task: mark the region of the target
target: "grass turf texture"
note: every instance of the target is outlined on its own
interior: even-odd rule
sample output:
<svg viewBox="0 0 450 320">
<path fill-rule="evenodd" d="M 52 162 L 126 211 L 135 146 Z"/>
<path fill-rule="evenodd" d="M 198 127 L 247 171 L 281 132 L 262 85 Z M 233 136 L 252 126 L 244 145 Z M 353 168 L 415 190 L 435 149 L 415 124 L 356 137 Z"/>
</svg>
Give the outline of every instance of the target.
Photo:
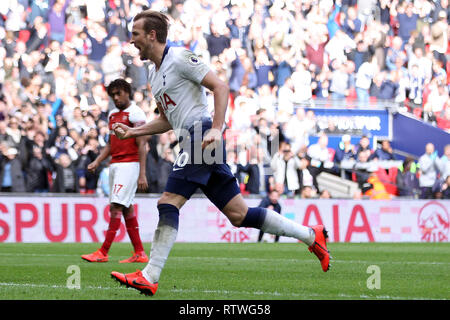
<svg viewBox="0 0 450 320">
<path fill-rule="evenodd" d="M 0 300 L 19 299 L 60 299 L 71 300 L 108 299 L 215 300 L 256 300 L 355 299 L 449 299 L 450 273 L 450 244 L 446 243 L 332 243 L 328 245 L 334 258 L 332 269 L 326 273 L 322 271 L 319 262 L 304 244 L 286 243 L 209 244 L 191 243 L 175 243 L 160 279 L 160 285 L 155 297 L 145 297 L 136 290 L 122 286 L 110 277 L 111 270 L 127 273 L 144 268 L 146 264 L 119 264 L 118 261 L 131 256 L 129 243 L 114 243 L 110 251 L 109 263 L 90 263 L 81 259 L 80 255 L 95 251 L 101 245 L 96 243 L 84 244 L 45 244 L 1 243 L 0 248 Z M 367 279 L 372 275 L 366 271 L 370 265 L 377 265 L 381 272 L 381 289 L 367 289 Z M 67 279 L 73 274 L 66 272 L 71 265 L 79 266 L 81 290 L 66 288 Z M 146 252 L 150 249 L 150 244 L 145 243 Z"/>
</svg>

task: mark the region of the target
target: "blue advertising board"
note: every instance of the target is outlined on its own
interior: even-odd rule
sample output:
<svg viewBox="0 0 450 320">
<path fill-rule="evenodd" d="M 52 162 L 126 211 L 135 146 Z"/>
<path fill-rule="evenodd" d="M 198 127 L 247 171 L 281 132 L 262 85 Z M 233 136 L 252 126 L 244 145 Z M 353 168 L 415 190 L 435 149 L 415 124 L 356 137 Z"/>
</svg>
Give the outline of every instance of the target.
<svg viewBox="0 0 450 320">
<path fill-rule="evenodd" d="M 331 122 L 335 127 L 334 131 L 329 133 L 342 134 L 347 134 L 354 136 L 368 135 L 372 137 L 386 138 L 391 139 L 392 137 L 391 122 L 389 111 L 386 109 L 359 109 L 337 108 L 305 108 L 305 110 L 313 110 L 316 117 L 317 123 L 318 131 L 322 131 L 327 132 Z"/>
</svg>

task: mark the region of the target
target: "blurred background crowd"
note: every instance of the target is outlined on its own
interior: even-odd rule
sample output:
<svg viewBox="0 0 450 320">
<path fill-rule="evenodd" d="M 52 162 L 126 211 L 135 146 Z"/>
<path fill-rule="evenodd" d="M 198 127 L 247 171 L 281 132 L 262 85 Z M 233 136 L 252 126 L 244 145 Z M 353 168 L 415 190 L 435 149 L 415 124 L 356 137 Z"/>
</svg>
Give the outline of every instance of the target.
<svg viewBox="0 0 450 320">
<path fill-rule="evenodd" d="M 171 19 L 168 45 L 186 47 L 194 52 L 229 84 L 231 92 L 227 116 L 227 161 L 235 174 L 244 193 L 263 195 L 274 188 L 285 196 L 308 198 L 314 197 L 329 198 L 331 193 L 318 187 L 317 176 L 323 171 L 357 182 L 362 191 L 354 197 L 388 198 L 398 196 L 421 198 L 450 198 L 450 144 L 438 155 L 431 141 L 420 158 L 401 158 L 401 165 L 380 170 L 367 170 L 366 162 L 398 160 L 387 140 L 379 146 L 370 146 L 369 138 L 363 135 L 358 144 L 352 145 L 346 134 L 337 148 L 328 147 L 328 135 L 334 128 L 319 129 L 314 111 L 305 107 L 326 101 L 344 101 L 362 107 L 381 101 L 387 101 L 440 129 L 450 132 L 449 65 L 449 0 L 388 1 L 384 0 L 171 0 L 1 0 L 0 5 L 0 186 L 2 192 L 64 192 L 108 194 L 108 163 L 92 175 L 86 168 L 108 141 L 107 114 L 112 105 L 104 88 L 111 81 L 121 76 L 131 83 L 134 91 L 133 99 L 145 112 L 149 121 L 158 115 L 147 81 L 147 63 L 140 60 L 134 47 L 128 43 L 133 17 L 142 10 L 149 8 L 167 13 Z M 147 164 L 148 192 L 161 193 L 179 148 L 173 131 L 149 138 Z M 343 170 L 340 165 L 343 160 L 354 160 L 354 167 Z M 309 143 L 311 135 L 319 136 L 317 143 Z M 208 94 L 211 110 L 213 112 L 212 95 Z"/>
</svg>

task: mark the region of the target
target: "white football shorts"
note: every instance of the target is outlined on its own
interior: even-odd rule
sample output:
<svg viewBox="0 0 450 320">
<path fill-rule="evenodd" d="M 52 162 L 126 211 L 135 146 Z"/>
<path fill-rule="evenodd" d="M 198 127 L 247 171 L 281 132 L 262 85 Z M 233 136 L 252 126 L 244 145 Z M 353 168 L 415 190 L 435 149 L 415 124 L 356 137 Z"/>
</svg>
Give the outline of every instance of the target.
<svg viewBox="0 0 450 320">
<path fill-rule="evenodd" d="M 109 182 L 110 188 L 110 194 L 109 199 L 110 203 L 116 203 L 128 207 L 132 204 L 134 199 L 138 184 L 139 171 L 140 167 L 139 162 L 122 162 L 118 163 L 112 163 L 110 166 Z"/>
</svg>

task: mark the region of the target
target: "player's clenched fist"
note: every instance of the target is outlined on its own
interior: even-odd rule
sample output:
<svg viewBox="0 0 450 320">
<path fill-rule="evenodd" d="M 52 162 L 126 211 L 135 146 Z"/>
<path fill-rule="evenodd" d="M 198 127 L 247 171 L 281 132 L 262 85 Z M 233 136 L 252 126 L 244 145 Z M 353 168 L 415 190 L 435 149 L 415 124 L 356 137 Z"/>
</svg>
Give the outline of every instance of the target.
<svg viewBox="0 0 450 320">
<path fill-rule="evenodd" d="M 131 131 L 130 133 L 131 128 L 121 123 L 114 123 L 112 127 L 116 136 L 120 139 L 126 139 L 131 137 Z"/>
<path fill-rule="evenodd" d="M 88 164 L 87 168 L 89 172 L 94 173 L 97 168 L 98 168 L 99 164 L 98 162 L 94 160 L 94 161 L 89 164 Z"/>
</svg>

